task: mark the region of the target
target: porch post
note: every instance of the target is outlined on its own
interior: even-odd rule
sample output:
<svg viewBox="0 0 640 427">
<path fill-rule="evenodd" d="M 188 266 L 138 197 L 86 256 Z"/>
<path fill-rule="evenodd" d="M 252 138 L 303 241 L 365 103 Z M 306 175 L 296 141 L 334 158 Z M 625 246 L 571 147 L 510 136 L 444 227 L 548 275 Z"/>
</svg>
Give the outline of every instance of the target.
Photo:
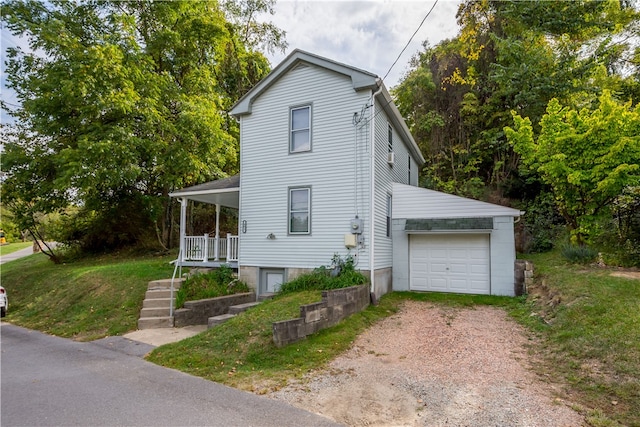
<svg viewBox="0 0 640 427">
<path fill-rule="evenodd" d="M 219 226 L 220 208 L 220 204 L 216 204 L 216 223 L 215 227 L 214 254 L 214 260 L 217 261 L 219 260 Z"/>
<path fill-rule="evenodd" d="M 209 235 L 205 233 L 204 236 L 203 258 L 203 262 L 207 262 L 208 260 L 208 243 Z"/>
<path fill-rule="evenodd" d="M 188 200 L 182 197 L 180 200 L 181 205 L 180 216 L 180 236 L 179 247 L 180 251 L 179 256 L 179 262 L 183 262 L 185 254 L 186 226 L 186 216 L 187 206 Z"/>
</svg>

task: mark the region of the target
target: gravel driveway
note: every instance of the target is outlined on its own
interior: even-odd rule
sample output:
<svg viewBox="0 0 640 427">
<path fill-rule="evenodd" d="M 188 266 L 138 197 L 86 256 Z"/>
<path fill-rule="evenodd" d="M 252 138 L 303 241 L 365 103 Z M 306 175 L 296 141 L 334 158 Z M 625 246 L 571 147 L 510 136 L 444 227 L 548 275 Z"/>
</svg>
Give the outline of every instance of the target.
<svg viewBox="0 0 640 427">
<path fill-rule="evenodd" d="M 553 386 L 540 380 L 528 367 L 526 346 L 529 341 L 522 328 L 501 309 L 489 307 L 457 308 L 437 306 L 430 303 L 407 301 L 398 313 L 379 323 L 357 338 L 350 350 L 330 363 L 326 369 L 312 374 L 306 380 L 267 395 L 272 398 L 286 401 L 296 406 L 328 417 L 340 423 L 351 426 L 578 426 L 585 424 L 583 418 L 560 399 L 554 397 Z"/>
</svg>

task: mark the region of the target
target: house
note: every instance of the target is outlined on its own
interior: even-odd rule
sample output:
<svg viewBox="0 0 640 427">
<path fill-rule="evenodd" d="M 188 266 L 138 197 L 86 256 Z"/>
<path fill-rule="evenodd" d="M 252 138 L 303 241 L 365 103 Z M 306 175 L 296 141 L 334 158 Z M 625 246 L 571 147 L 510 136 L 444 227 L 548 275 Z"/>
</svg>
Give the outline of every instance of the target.
<svg viewBox="0 0 640 427">
<path fill-rule="evenodd" d="M 334 254 L 353 256 L 357 268 L 371 279 L 371 292 L 378 296 L 393 290 L 417 290 L 506 295 L 514 295 L 514 218 L 522 214 L 518 210 L 450 195 L 418 187 L 418 173 L 424 162 L 424 158 L 380 78 L 372 73 L 296 49 L 264 79 L 235 104 L 231 112 L 240 123 L 240 175 L 176 191 L 170 195 L 182 200 L 180 266 L 214 266 L 224 262 L 238 268 L 239 276 L 260 294 L 276 292 L 280 284 L 330 261 Z M 213 204 L 239 209 L 238 236 L 185 236 L 185 220 L 188 199 Z"/>
</svg>

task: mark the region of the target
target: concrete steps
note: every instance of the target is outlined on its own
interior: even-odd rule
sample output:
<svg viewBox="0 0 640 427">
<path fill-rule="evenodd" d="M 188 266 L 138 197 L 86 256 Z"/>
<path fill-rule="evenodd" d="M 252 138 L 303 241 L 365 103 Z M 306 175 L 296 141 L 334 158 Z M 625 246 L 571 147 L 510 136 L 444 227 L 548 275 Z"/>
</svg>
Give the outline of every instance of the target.
<svg viewBox="0 0 640 427">
<path fill-rule="evenodd" d="M 170 315 L 171 305 L 171 279 L 163 279 L 149 282 L 147 290 L 145 294 L 145 298 L 138 322 L 138 329 L 173 328 L 173 319 Z M 175 293 L 180 287 L 185 279 L 176 279 L 174 282 L 174 299 Z"/>
<path fill-rule="evenodd" d="M 138 329 L 172 328 L 174 325 L 174 319 L 170 317 L 171 297 L 171 279 L 163 279 L 149 282 L 145 297 L 138 322 Z M 229 307 L 228 313 L 219 316 L 215 316 L 208 319 L 208 328 L 218 325 L 259 304 L 259 302 L 250 302 Z M 175 294 L 182 284 L 185 279 L 176 279 L 174 282 L 174 299 Z M 260 300 L 268 299 L 270 296 L 265 297 Z"/>
<path fill-rule="evenodd" d="M 228 313 L 217 316 L 211 317 L 208 320 L 208 328 L 211 328 L 227 321 L 239 314 L 261 303 L 259 302 L 250 302 L 248 303 L 240 304 L 228 307 Z"/>
</svg>

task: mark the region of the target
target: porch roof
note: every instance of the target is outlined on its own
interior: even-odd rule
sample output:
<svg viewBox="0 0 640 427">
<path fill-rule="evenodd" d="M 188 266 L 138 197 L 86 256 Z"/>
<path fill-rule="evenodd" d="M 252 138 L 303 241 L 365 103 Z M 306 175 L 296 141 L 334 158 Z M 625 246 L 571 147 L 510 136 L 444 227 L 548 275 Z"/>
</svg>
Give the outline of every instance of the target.
<svg viewBox="0 0 640 427">
<path fill-rule="evenodd" d="M 233 176 L 188 187 L 169 193 L 170 197 L 182 198 L 210 204 L 219 204 L 223 206 L 239 209 L 240 174 Z"/>
</svg>

